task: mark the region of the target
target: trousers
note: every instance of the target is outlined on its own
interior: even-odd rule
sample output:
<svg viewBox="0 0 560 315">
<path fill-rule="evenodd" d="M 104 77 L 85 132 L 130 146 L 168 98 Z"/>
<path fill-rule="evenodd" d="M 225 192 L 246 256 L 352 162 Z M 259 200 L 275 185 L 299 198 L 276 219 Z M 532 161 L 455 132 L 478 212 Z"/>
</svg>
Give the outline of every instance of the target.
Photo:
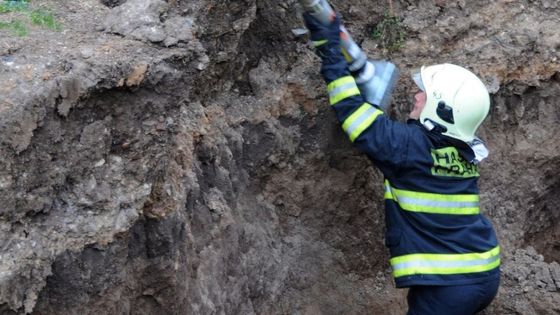
<svg viewBox="0 0 560 315">
<path fill-rule="evenodd" d="M 487 282 L 466 285 L 444 286 L 414 286 L 410 287 L 407 298 L 409 309 L 407 315 L 472 315 L 482 311 L 489 305 L 496 295 L 498 290 L 500 280 L 497 276 L 495 279 Z"/>
</svg>

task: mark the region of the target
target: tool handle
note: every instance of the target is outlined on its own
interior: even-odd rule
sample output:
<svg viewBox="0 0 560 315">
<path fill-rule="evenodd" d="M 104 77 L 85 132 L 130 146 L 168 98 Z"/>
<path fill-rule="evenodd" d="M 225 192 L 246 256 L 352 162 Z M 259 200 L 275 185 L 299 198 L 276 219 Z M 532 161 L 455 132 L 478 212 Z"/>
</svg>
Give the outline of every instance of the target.
<svg viewBox="0 0 560 315">
<path fill-rule="evenodd" d="M 354 72 L 360 70 L 365 64 L 367 60 L 367 56 L 355 42 L 345 27 L 341 25 L 340 32 L 342 51 L 345 58 L 349 65 L 349 69 Z M 305 9 L 308 12 L 321 23 L 324 25 L 330 25 L 336 16 L 336 12 L 332 8 L 326 0 L 300 0 L 300 3 Z"/>
<path fill-rule="evenodd" d="M 361 93 L 367 102 L 374 104 L 385 110 L 389 105 L 391 98 L 392 92 L 398 79 L 399 71 L 393 63 L 385 61 L 368 60 L 367 56 L 352 38 L 344 26 L 340 25 L 341 50 L 348 64 L 348 67 L 356 81 Z M 336 16 L 336 12 L 332 8 L 326 0 L 299 0 L 304 9 L 308 12 L 321 23 L 326 26 L 332 23 Z"/>
<path fill-rule="evenodd" d="M 323 0 L 300 0 L 300 4 L 304 7 L 304 9 L 308 12 L 321 23 L 324 25 L 328 25 L 334 20 L 336 13 L 332 8 L 327 1 Z"/>
</svg>

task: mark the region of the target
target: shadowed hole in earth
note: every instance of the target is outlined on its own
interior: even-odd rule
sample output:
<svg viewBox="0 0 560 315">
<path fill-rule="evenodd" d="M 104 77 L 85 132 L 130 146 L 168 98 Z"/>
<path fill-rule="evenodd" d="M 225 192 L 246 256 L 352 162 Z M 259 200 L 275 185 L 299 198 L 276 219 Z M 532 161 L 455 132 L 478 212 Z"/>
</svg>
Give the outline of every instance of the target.
<svg viewBox="0 0 560 315">
<path fill-rule="evenodd" d="M 112 8 L 123 4 L 127 1 L 125 0 L 100 0 L 100 2 L 106 6 Z"/>
<path fill-rule="evenodd" d="M 560 261 L 560 180 L 557 175 L 550 174 L 549 178 L 554 182 L 543 190 L 543 194 L 536 199 L 528 217 L 527 224 L 527 233 L 525 239 L 526 244 L 535 247 L 538 252 L 542 254 L 547 262 Z M 556 164 L 560 164 L 560 158 Z"/>
</svg>

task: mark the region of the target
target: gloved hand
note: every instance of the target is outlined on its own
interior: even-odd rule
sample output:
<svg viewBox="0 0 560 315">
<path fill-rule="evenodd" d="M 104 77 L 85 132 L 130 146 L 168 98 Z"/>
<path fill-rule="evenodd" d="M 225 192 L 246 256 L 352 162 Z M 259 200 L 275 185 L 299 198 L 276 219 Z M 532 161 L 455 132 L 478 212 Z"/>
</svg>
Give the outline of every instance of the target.
<svg viewBox="0 0 560 315">
<path fill-rule="evenodd" d="M 339 55 L 341 56 L 340 43 L 340 16 L 337 14 L 333 20 L 329 25 L 324 25 L 310 14 L 306 11 L 303 15 L 306 27 L 310 30 L 310 37 L 317 50 L 318 55 L 325 61 L 325 59 L 331 59 L 335 57 L 338 59 Z"/>
</svg>

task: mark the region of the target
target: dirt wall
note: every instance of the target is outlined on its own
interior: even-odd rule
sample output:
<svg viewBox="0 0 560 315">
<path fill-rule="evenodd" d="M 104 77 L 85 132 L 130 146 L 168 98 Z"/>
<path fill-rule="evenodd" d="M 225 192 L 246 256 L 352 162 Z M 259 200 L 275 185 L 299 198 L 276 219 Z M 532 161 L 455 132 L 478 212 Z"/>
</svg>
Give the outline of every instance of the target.
<svg viewBox="0 0 560 315">
<path fill-rule="evenodd" d="M 296 1 L 228 1 L 140 0 L 60 2 L 48 0 L 29 4 L 51 10 L 62 28 L 54 30 L 30 24 L 26 36 L 16 36 L 8 29 L 0 29 L 0 213 L 0 314 L 73 314 L 404 314 L 406 290 L 395 290 L 383 241 L 382 176 L 347 140 L 328 105 L 324 84 L 319 76 L 319 62 L 304 37 L 295 35 L 302 24 Z M 398 23 L 393 25 L 404 36 L 387 42 L 371 33 L 386 17 L 390 2 L 334 1 L 351 33 L 372 58 L 391 58 L 403 72 L 389 114 L 403 120 L 411 106 L 412 81 L 407 76 L 413 67 L 451 61 L 471 69 L 481 75 L 492 94 L 492 110 L 479 135 L 489 143 L 490 157 L 481 166 L 481 199 L 484 213 L 494 222 L 503 250 L 502 285 L 498 296 L 486 314 L 556 314 L 560 312 L 560 231 L 558 227 L 560 87 L 558 59 L 560 6 L 553 1 L 391 1 Z M 26 10 L 0 14 L 0 20 L 27 20 Z"/>
</svg>

